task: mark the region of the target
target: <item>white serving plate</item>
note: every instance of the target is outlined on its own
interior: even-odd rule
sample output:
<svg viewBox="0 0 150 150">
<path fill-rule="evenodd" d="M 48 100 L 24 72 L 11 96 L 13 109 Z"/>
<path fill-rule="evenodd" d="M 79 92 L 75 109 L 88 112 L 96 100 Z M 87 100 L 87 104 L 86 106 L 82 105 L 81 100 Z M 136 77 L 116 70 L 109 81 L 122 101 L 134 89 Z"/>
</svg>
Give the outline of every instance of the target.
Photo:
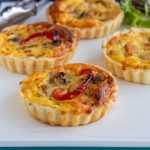
<svg viewBox="0 0 150 150">
<path fill-rule="evenodd" d="M 113 108 L 109 114 L 99 121 L 88 125 L 77 127 L 52 127 L 48 125 L 42 123 L 32 118 L 23 106 L 20 101 L 18 97 L 18 87 L 19 82 L 27 76 L 23 75 L 9 72 L 9 71 L 0 67 L 0 146 L 86 146 L 90 146 L 94 147 L 99 146 L 115 146 L 119 147 L 126 146 L 150 146 L 150 85 L 143 85 L 131 83 L 122 80 L 117 78 L 119 86 L 119 95 L 116 104 Z M 77 50 L 78 50 L 74 57 L 70 62 L 78 62 L 95 64 L 100 66 L 105 67 L 102 56 L 101 47 L 102 42 L 104 38 L 99 39 L 91 40 L 82 40 L 79 45 Z M 31 18 L 25 22 L 27 23 L 41 21 L 45 20 L 45 6 L 39 13 L 36 17 Z"/>
</svg>

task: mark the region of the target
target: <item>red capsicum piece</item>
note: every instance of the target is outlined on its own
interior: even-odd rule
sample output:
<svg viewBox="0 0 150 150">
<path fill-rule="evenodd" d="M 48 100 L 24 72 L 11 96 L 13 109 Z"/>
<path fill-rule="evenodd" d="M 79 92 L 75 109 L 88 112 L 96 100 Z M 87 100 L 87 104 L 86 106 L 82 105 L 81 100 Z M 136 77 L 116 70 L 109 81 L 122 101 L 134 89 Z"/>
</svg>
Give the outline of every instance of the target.
<svg viewBox="0 0 150 150">
<path fill-rule="evenodd" d="M 59 40 L 59 35 L 57 31 L 53 31 L 49 30 L 51 31 L 38 32 L 31 35 L 25 39 L 21 40 L 20 43 L 22 45 L 31 40 L 38 37 L 45 36 L 49 39 L 54 40 Z"/>
<path fill-rule="evenodd" d="M 57 100 L 61 101 L 73 99 L 74 98 L 80 94 L 85 92 L 87 88 L 89 83 L 95 76 L 94 72 L 90 69 L 83 69 L 85 70 L 81 70 L 80 74 L 83 75 L 83 74 L 87 74 L 87 77 L 80 86 L 71 92 L 65 93 L 67 94 L 62 94 L 64 90 L 63 88 L 58 88 L 53 91 L 52 92 L 52 97 L 53 97 Z"/>
</svg>

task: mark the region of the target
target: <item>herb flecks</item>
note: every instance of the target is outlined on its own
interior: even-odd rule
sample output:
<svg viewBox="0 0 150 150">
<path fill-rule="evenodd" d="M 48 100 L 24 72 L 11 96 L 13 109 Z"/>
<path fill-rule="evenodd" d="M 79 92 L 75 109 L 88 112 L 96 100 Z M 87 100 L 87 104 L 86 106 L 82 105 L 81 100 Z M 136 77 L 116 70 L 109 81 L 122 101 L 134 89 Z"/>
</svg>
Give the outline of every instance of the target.
<svg viewBox="0 0 150 150">
<path fill-rule="evenodd" d="M 59 72 L 51 78 L 49 80 L 50 83 L 53 84 L 60 85 L 58 84 L 66 85 L 68 83 L 66 74 L 63 72 Z"/>
</svg>

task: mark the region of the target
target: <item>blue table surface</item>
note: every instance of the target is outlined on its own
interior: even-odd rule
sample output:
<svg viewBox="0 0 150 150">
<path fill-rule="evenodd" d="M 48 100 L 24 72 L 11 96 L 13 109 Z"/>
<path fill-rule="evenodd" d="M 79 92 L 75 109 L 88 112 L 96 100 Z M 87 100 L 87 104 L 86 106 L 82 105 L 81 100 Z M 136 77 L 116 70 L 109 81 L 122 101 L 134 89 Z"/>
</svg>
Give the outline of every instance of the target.
<svg viewBox="0 0 150 150">
<path fill-rule="evenodd" d="M 135 149 L 133 150 L 139 149 L 137 150 L 141 149 L 139 150 L 143 149 L 141 150 L 146 149 L 150 149 L 150 148 L 137 148 L 139 147 L 135 148 L 136 147 L 130 148 L 122 148 L 116 147 L 118 148 L 114 147 L 111 148 L 110 146 L 109 148 L 105 147 L 94 147 L 96 148 L 92 147 L 76 147 L 78 148 L 74 147 L 21 147 L 23 148 L 15 147 L 0 147 L 0 150 L 5 150 L 3 149 L 8 150 L 31 150 L 29 149 L 34 150 L 128 150 Z"/>
</svg>

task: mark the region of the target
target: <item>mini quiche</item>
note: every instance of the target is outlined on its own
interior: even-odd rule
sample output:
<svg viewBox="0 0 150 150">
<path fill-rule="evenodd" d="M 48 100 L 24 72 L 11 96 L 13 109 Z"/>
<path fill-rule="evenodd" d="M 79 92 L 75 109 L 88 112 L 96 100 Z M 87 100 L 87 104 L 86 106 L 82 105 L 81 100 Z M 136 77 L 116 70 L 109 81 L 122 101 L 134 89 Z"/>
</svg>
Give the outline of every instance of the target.
<svg viewBox="0 0 150 150">
<path fill-rule="evenodd" d="M 72 28 L 77 30 L 81 38 L 85 39 L 92 38 L 97 38 L 107 34 L 112 31 L 118 28 L 123 20 L 123 16 L 124 16 L 123 12 L 117 3 L 113 0 L 56 0 L 53 4 L 49 6 L 49 7 L 46 11 L 46 15 L 48 19 L 49 22 L 54 22 L 68 27 L 72 29 Z"/>
<path fill-rule="evenodd" d="M 131 29 L 116 33 L 112 36 L 103 42 L 103 53 L 106 64 L 108 68 L 111 72 L 124 79 L 128 81 L 134 82 L 137 83 L 150 84 L 150 29 L 143 29 L 131 28 Z"/>
<path fill-rule="evenodd" d="M 47 123 L 51 125 L 68 126 L 75 126 L 87 124 L 96 121 L 102 117 L 110 110 L 116 99 L 118 89 L 116 81 L 112 75 L 108 72 L 97 66 L 86 64 L 69 64 L 57 67 L 52 70 L 48 70 L 40 71 L 36 72 L 20 83 L 20 94 L 27 108 L 33 117 L 43 122 Z"/>
<path fill-rule="evenodd" d="M 76 31 L 66 29 L 66 28 L 58 25 L 46 23 L 47 22 L 40 22 L 34 24 L 16 25 L 5 29 L 0 32 L 0 65 L 1 65 L 7 68 L 11 71 L 21 73 L 25 73 L 29 74 L 35 71 L 48 68 L 52 68 L 56 66 L 61 65 L 68 61 L 73 55 L 75 51 L 79 39 L 77 35 Z"/>
</svg>

